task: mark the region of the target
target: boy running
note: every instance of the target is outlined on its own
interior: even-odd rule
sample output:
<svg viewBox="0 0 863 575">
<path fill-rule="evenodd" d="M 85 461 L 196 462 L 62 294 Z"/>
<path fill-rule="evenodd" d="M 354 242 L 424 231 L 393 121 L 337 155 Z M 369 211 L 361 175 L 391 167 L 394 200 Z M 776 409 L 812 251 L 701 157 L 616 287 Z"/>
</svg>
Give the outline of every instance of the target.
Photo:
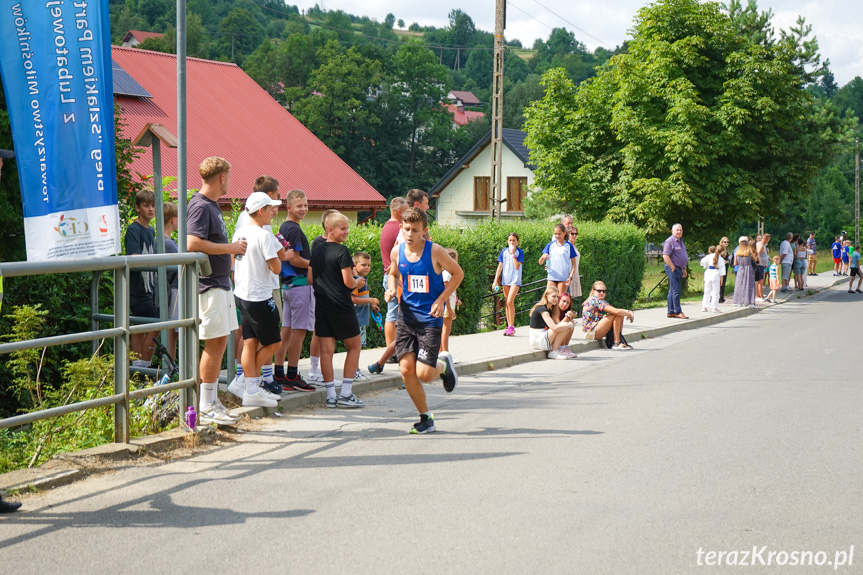
<svg viewBox="0 0 863 575">
<path fill-rule="evenodd" d="M 403 213 L 402 231 L 405 241 L 392 249 L 388 283 L 385 300 L 390 302 L 397 294 L 397 281 L 401 281 L 402 292 L 399 317 L 396 323 L 396 352 L 407 391 L 420 415 L 420 421 L 413 426 L 409 433 L 421 434 L 435 432 L 434 418 L 428 407 L 421 381 L 430 382 L 440 376 L 448 393 L 458 384 L 451 355 L 447 352 L 439 352 L 445 304 L 464 278 L 464 272 L 442 247 L 423 238 L 428 232 L 427 217 L 423 210 L 412 206 Z M 453 275 L 446 287 L 441 276 L 444 270 Z"/>
</svg>

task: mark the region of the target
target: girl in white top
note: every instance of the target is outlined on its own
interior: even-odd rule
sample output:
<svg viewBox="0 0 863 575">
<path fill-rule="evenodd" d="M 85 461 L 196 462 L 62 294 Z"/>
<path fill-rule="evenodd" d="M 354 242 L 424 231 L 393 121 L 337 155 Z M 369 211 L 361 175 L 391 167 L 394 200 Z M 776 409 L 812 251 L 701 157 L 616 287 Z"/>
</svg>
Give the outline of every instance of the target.
<svg viewBox="0 0 863 575">
<path fill-rule="evenodd" d="M 726 262 L 724 258 L 726 252 L 724 246 L 720 245 L 715 251 L 712 256 L 706 256 L 702 263 L 708 263 L 704 276 L 704 291 L 702 303 L 702 311 L 706 312 L 709 310 L 715 312 L 720 312 L 718 307 L 721 277 L 725 275 L 725 268 Z"/>
<path fill-rule="evenodd" d="M 567 291 L 572 282 L 572 278 L 575 268 L 575 259 L 578 254 L 572 244 L 567 241 L 567 231 L 563 224 L 556 224 L 554 231 L 554 240 L 546 245 L 538 262 L 540 266 L 546 263 L 548 287 L 557 287 L 559 294 Z"/>
<path fill-rule="evenodd" d="M 524 259 L 524 251 L 518 247 L 519 241 L 518 233 L 509 233 L 506 247 L 500 253 L 498 259 L 499 264 L 496 271 L 493 286 L 495 293 L 502 285 L 504 294 L 507 326 L 503 336 L 515 336 L 514 324 L 515 310 L 514 301 L 520 289 L 522 281 L 522 267 Z"/>
<path fill-rule="evenodd" d="M 457 307 L 461 305 L 461 301 L 457 297 L 455 290 L 445 304 L 443 323 L 441 334 L 441 338 L 440 351 L 449 351 L 448 346 L 448 340 L 452 330 L 452 323 L 456 316 L 455 311 Z M 452 278 L 452 274 L 443 269 L 441 276 L 445 287 Z M 456 250 L 447 247 L 447 253 L 454 261 L 458 262 L 458 254 Z"/>
</svg>

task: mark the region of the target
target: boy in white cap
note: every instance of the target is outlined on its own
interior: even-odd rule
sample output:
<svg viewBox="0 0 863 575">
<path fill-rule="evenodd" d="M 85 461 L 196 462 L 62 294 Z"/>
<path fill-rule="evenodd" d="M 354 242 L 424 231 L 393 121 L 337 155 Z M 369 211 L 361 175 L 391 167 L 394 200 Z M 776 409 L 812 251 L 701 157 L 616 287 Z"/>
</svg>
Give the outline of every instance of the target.
<svg viewBox="0 0 863 575">
<path fill-rule="evenodd" d="M 242 406 L 277 407 L 279 396 L 267 391 L 261 387 L 262 380 L 260 376 L 262 366 L 269 361 L 281 342 L 279 326 L 279 312 L 273 297 L 272 276 L 279 273 L 281 266 L 278 254 L 283 247 L 271 230 L 263 226 L 269 226 L 281 201 L 272 199 L 265 192 L 252 192 L 246 203 L 246 211 L 250 217 L 249 223 L 236 231 L 234 241 L 245 240 L 248 248 L 243 256 L 235 258 L 234 275 L 234 294 L 236 306 L 240 313 L 243 345 L 241 361 L 245 375 L 245 380 L 235 380 L 234 385 L 239 381 L 244 381 L 245 385 L 242 396 Z"/>
</svg>

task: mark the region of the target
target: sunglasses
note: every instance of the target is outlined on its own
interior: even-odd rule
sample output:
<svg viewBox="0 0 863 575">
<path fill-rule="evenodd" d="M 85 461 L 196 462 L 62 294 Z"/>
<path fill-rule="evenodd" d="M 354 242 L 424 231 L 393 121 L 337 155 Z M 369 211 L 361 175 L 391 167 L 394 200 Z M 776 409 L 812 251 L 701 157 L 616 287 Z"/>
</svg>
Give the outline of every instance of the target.
<svg viewBox="0 0 863 575">
<path fill-rule="evenodd" d="M 593 291 L 595 291 L 599 293 L 607 293 L 607 289 L 596 289 Z"/>
<path fill-rule="evenodd" d="M 578 232 L 570 232 L 569 236 L 578 236 Z"/>
</svg>

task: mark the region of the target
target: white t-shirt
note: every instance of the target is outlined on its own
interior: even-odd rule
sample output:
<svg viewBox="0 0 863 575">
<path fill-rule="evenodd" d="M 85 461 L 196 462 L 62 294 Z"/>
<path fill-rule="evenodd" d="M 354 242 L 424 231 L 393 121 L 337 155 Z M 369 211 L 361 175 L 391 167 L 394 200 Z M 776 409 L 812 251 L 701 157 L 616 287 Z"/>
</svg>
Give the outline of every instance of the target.
<svg viewBox="0 0 863 575">
<path fill-rule="evenodd" d="M 245 237 L 241 235 L 238 236 L 237 231 L 241 230 L 242 228 L 251 224 L 251 219 L 247 212 L 243 211 L 238 217 L 237 219 L 234 238 Z M 272 281 L 272 289 L 280 289 L 280 283 L 278 274 L 274 274 Z M 266 225 L 261 228 L 268 231 L 272 234 L 272 225 Z M 236 242 L 236 239 L 232 240 Z"/>
<path fill-rule="evenodd" d="M 451 295 L 449 299 L 449 304 L 451 309 L 455 312 L 457 301 L 457 296 L 455 290 Z M 445 270 L 442 270 L 442 280 L 445 284 L 449 282 L 452 278 L 452 274 Z"/>
<path fill-rule="evenodd" d="M 246 253 L 237 261 L 235 257 L 234 276 L 235 287 L 234 294 L 241 299 L 253 302 L 266 301 L 273 297 L 272 293 L 274 286 L 278 286 L 278 276 L 270 270 L 267 260 L 277 257 L 278 252 L 282 247 L 270 229 L 266 229 L 255 225 L 249 225 L 236 230 L 232 241 L 236 243 L 241 237 L 245 239 L 247 243 Z"/>
</svg>

